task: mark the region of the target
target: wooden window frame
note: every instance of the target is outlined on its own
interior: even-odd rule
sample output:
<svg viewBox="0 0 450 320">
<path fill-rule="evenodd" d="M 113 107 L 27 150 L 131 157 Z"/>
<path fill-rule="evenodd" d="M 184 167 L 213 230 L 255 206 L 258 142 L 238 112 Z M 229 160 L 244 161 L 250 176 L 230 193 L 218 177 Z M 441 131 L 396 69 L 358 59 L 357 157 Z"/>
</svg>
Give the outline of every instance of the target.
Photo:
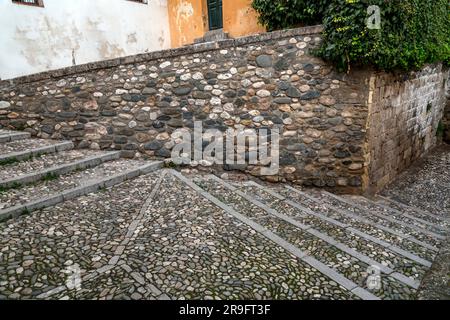
<svg viewBox="0 0 450 320">
<path fill-rule="evenodd" d="M 19 5 L 23 5 L 35 7 L 44 7 L 44 3 L 43 0 L 37 0 L 33 3 L 24 2 L 20 0 L 12 0 L 13 3 Z"/>
</svg>

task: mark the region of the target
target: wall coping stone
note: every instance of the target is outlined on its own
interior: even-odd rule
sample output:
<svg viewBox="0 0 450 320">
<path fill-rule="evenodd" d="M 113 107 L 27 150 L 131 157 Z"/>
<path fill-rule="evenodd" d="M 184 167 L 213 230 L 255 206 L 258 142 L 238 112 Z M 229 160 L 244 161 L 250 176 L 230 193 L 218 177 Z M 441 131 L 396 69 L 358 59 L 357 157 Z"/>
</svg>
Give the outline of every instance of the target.
<svg viewBox="0 0 450 320">
<path fill-rule="evenodd" d="M 322 25 L 311 26 L 264 33 L 232 39 L 221 40 L 214 42 L 208 42 L 188 45 L 178 48 L 155 51 L 148 53 L 141 54 L 83 64 L 19 77 L 0 81 L 0 86 L 12 86 L 27 83 L 35 82 L 54 78 L 55 79 L 90 71 L 111 68 L 129 64 L 142 63 L 162 59 L 168 59 L 180 56 L 210 51 L 226 49 L 249 44 L 292 37 L 303 35 L 309 35 L 320 34 L 324 31 Z"/>
</svg>

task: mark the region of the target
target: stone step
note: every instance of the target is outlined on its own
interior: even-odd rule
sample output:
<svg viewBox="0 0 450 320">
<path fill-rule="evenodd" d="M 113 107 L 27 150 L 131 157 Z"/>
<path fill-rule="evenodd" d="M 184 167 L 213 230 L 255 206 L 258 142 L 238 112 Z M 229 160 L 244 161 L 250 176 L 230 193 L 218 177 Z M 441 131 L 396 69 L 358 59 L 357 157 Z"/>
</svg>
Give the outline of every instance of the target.
<svg viewBox="0 0 450 320">
<path fill-rule="evenodd" d="M 3 143 L 12 142 L 20 140 L 29 139 L 31 136 L 31 134 L 26 132 L 1 132 L 0 130 L 0 143 Z"/>
<path fill-rule="evenodd" d="M 69 141 L 60 142 L 51 140 L 25 140 L 21 141 L 17 141 L 4 144 L 0 144 L 0 166 L 3 165 L 31 159 L 34 157 L 46 154 L 65 151 L 70 150 L 74 148 L 74 144 Z"/>
<path fill-rule="evenodd" d="M 319 211 L 315 212 L 301 204 L 288 199 L 274 191 L 255 183 L 240 185 L 240 190 L 272 209 L 290 218 L 312 230 L 327 242 L 327 239 L 334 239 L 328 243 L 333 245 L 350 255 L 370 265 L 375 265 L 380 268 L 382 272 L 389 274 L 405 284 L 417 289 L 419 280 L 423 277 L 430 263 L 426 263 L 426 266 L 422 265 L 423 259 L 419 259 L 419 263 L 405 257 L 389 249 L 390 246 L 384 247 L 371 241 L 370 237 L 366 238 L 356 235 L 343 224 L 323 214 Z"/>
<path fill-rule="evenodd" d="M 434 214 L 416 207 L 410 206 L 406 204 L 384 196 L 378 195 L 376 198 L 376 203 L 383 205 L 386 205 L 397 210 L 406 212 L 411 215 L 419 219 L 435 224 L 447 229 L 450 229 L 450 218 L 440 215 Z"/>
<path fill-rule="evenodd" d="M 220 199 L 239 213 L 246 216 L 304 252 L 367 291 L 367 269 L 373 265 L 380 268 L 384 274 L 383 278 L 384 282 L 383 290 L 372 293 L 382 298 L 406 299 L 411 297 L 413 290 L 418 288 L 419 284 L 415 279 L 406 276 L 387 267 L 341 243 L 329 236 L 313 228 L 302 221 L 273 209 L 264 203 L 230 184 L 214 176 L 209 176 L 201 181 L 194 181 L 211 194 Z"/>
<path fill-rule="evenodd" d="M 146 173 L 162 168 L 163 162 L 149 162 L 124 159 L 120 159 L 104 163 L 94 168 L 83 170 L 85 171 L 74 172 L 60 176 L 55 179 L 51 179 L 44 181 L 40 181 L 35 184 L 21 187 L 17 189 L 10 189 L 0 193 L 0 221 L 2 221 L 38 210 L 71 199 L 94 192 L 102 188 L 107 188 Z"/>
<path fill-rule="evenodd" d="M 404 186 L 400 184 L 394 188 L 389 189 L 382 192 L 381 195 L 403 203 L 411 207 L 417 208 L 423 211 L 430 212 L 439 217 L 445 219 L 449 219 L 450 207 L 450 197 L 447 196 L 450 194 L 450 186 L 437 186 L 433 183 L 428 181 L 420 181 L 422 182 Z"/>
<path fill-rule="evenodd" d="M 367 290 L 354 281 L 348 278 L 337 270 L 339 268 L 333 268 L 319 260 L 308 251 L 304 251 L 295 244 L 287 240 L 275 232 L 268 224 L 264 225 L 261 224 L 261 218 L 269 218 L 269 214 L 262 209 L 259 209 L 254 205 L 233 191 L 228 189 L 216 181 L 209 179 L 195 178 L 193 182 L 178 172 L 171 170 L 170 172 L 179 179 L 218 207 L 222 209 L 235 218 L 254 229 L 254 231 L 262 235 L 296 257 L 303 263 L 307 264 L 314 269 L 319 271 L 326 277 L 337 283 L 361 299 L 370 300 L 379 300 L 380 298 Z M 359 282 L 363 282 L 356 272 L 351 276 Z"/>
<path fill-rule="evenodd" d="M 286 186 L 279 191 L 287 199 L 300 204 L 314 212 L 318 212 L 329 220 L 333 225 L 344 227 L 346 231 L 386 248 L 406 258 L 422 265 L 429 268 L 439 249 L 425 244 L 418 244 L 407 237 L 403 237 L 393 234 L 389 229 L 370 220 L 361 217 L 350 212 L 331 205 L 309 194 L 290 186 Z"/>
<path fill-rule="evenodd" d="M 111 152 L 96 152 L 88 150 L 78 151 L 80 150 L 72 150 L 50 155 L 50 157 L 42 156 L 31 161 L 23 162 L 14 165 L 4 166 L 0 172 L 0 189 L 4 190 L 9 188 L 22 186 L 40 181 L 49 177 L 55 177 L 75 171 L 94 167 L 104 162 L 112 160 L 116 160 L 120 158 L 120 152 L 115 151 Z"/>
<path fill-rule="evenodd" d="M 426 233 L 416 230 L 416 228 L 411 228 L 411 226 L 407 226 L 387 217 L 381 216 L 375 212 L 368 210 L 361 206 L 344 198 L 326 191 L 318 190 L 311 190 L 309 192 L 322 201 L 336 207 L 346 211 L 356 217 L 365 219 L 384 229 L 392 234 L 403 238 L 407 238 L 411 241 L 423 246 L 438 248 L 441 242 L 446 237 L 438 235 Z"/>
<path fill-rule="evenodd" d="M 339 200 L 344 201 L 348 204 L 353 206 L 371 215 L 390 222 L 393 224 L 399 224 L 407 228 L 440 240 L 444 240 L 446 237 L 447 230 L 440 228 L 439 226 L 428 223 L 423 223 L 412 217 L 410 217 L 387 206 L 384 207 L 370 201 L 369 199 L 362 197 L 347 195 L 349 196 L 336 196 Z"/>
<path fill-rule="evenodd" d="M 346 199 L 364 208 L 369 212 L 392 222 L 396 222 L 404 225 L 409 226 L 417 231 L 423 232 L 430 235 L 438 236 L 441 240 L 444 239 L 449 229 L 446 227 L 438 223 L 433 223 L 414 216 L 403 210 L 404 211 L 399 210 L 388 205 L 381 204 L 361 196 L 342 196 L 342 198 Z"/>
<path fill-rule="evenodd" d="M 215 42 L 230 39 L 229 34 L 224 32 L 223 29 L 219 29 L 217 30 L 213 30 L 206 32 L 204 36 L 203 37 L 194 39 L 194 43 L 199 44 L 197 43 L 211 42 Z"/>
</svg>

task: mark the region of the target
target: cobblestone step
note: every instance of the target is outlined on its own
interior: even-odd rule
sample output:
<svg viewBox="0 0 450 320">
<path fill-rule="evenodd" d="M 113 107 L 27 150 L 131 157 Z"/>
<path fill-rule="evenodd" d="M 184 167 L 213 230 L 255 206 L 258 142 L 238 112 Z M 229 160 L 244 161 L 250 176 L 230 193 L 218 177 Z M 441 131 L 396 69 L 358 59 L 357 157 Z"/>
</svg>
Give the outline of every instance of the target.
<svg viewBox="0 0 450 320">
<path fill-rule="evenodd" d="M 349 280 L 368 291 L 367 284 L 368 268 L 373 265 L 379 267 L 384 273 L 383 278 L 384 282 L 382 290 L 372 293 L 384 299 L 410 299 L 420 284 L 416 280 L 399 273 L 352 249 L 329 236 L 294 218 L 271 208 L 264 203 L 224 181 L 214 176 L 210 176 L 202 180 L 197 179 L 193 180 L 205 190 L 235 210 L 261 225 L 315 259 Z"/>
<path fill-rule="evenodd" d="M 0 130 L 0 143 L 14 142 L 15 141 L 27 139 L 31 137 L 31 134 L 26 132 L 1 132 Z"/>
<path fill-rule="evenodd" d="M 419 235 L 418 238 L 420 238 L 422 234 L 438 240 L 437 246 L 439 246 L 440 242 L 446 238 L 446 230 L 438 227 L 440 226 L 427 223 L 422 223 L 412 217 L 409 217 L 387 206 L 383 207 L 378 205 L 363 197 L 353 196 L 342 196 L 332 195 L 337 199 L 346 203 L 351 206 L 357 208 L 360 212 L 364 212 L 368 215 L 380 218 L 384 223 L 384 219 L 389 222 L 394 226 L 401 225 L 399 226 L 406 227 L 404 232 L 410 234 L 412 229 L 414 231 Z"/>
<path fill-rule="evenodd" d="M 121 159 L 104 163 L 98 166 L 81 171 L 69 173 L 55 178 L 44 181 L 40 181 L 35 184 L 7 190 L 0 193 L 0 221 L 2 221 L 38 210 L 71 199 L 96 191 L 102 188 L 107 188 L 146 173 L 157 170 L 163 166 L 163 162 L 149 162 Z"/>
<path fill-rule="evenodd" d="M 441 240 L 445 239 L 449 229 L 440 223 L 434 223 L 417 217 L 404 210 L 399 210 L 388 205 L 376 202 L 364 197 L 358 196 L 342 196 L 342 198 L 347 200 L 356 205 L 363 208 L 372 214 L 392 222 L 399 223 L 420 232 L 436 237 Z"/>
<path fill-rule="evenodd" d="M 450 214 L 450 179 L 450 145 L 444 144 L 435 149 L 431 155 L 423 159 L 410 168 L 397 179 L 386 189 L 381 192 L 381 195 L 405 204 L 411 207 L 419 209 L 418 211 L 430 213 L 430 216 L 438 217 L 449 222 Z"/>
<path fill-rule="evenodd" d="M 432 247 L 436 249 L 439 247 L 441 242 L 445 237 L 437 235 L 432 235 L 424 233 L 408 226 L 394 221 L 387 217 L 382 217 L 372 210 L 368 210 L 361 206 L 353 202 L 347 200 L 337 195 L 321 190 L 312 190 L 308 192 L 313 195 L 321 201 L 339 209 L 344 210 L 355 217 L 365 219 L 371 222 L 389 232 L 401 238 L 405 238 L 422 246 L 430 248 Z"/>
<path fill-rule="evenodd" d="M 39 171 L 45 170 L 49 168 L 80 160 L 88 157 L 105 154 L 105 152 L 84 149 L 82 150 L 71 150 L 54 153 L 39 155 L 31 159 L 27 159 L 27 161 L 14 162 L 9 164 L 5 164 L 0 167 L 0 180 L 5 180 L 28 174 Z"/>
<path fill-rule="evenodd" d="M 388 197 L 396 201 L 404 203 L 408 206 L 417 208 L 421 210 L 431 212 L 437 216 L 448 219 L 450 214 L 450 197 L 447 196 L 450 194 L 450 187 L 443 186 L 437 187 L 436 184 L 426 181 L 422 181 L 421 183 L 410 185 L 403 187 L 397 187 L 381 193 L 383 196 Z"/>
<path fill-rule="evenodd" d="M 151 299 L 160 297 L 161 293 L 155 297 L 151 292 L 141 290 L 142 285 L 133 279 L 131 273 L 118 266 L 114 270 L 119 269 L 120 275 L 106 268 L 113 257 L 123 253 L 122 242 L 126 237 L 129 226 L 136 218 L 148 198 L 161 174 L 157 171 L 137 177 L 101 191 L 65 201 L 53 206 L 37 211 L 32 214 L 4 222 L 0 224 L 0 282 L 0 300 L 5 299 L 87 299 L 130 299 L 133 293 L 139 293 L 145 298 Z M 82 290 L 68 289 L 66 285 L 67 277 L 65 270 L 75 266 L 80 268 L 82 283 Z M 122 262 L 130 263 L 123 257 Z"/>
<path fill-rule="evenodd" d="M 383 205 L 386 205 L 397 210 L 405 212 L 419 219 L 429 222 L 433 224 L 438 225 L 446 229 L 450 229 L 450 219 L 444 216 L 431 213 L 416 207 L 409 206 L 403 203 L 390 198 L 379 195 L 376 198 L 376 203 Z"/>
<path fill-rule="evenodd" d="M 414 261 L 426 267 L 430 267 L 433 260 L 439 250 L 433 246 L 418 244 L 407 237 L 402 237 L 392 233 L 389 229 L 370 220 L 356 215 L 350 212 L 331 205 L 309 194 L 290 186 L 286 186 L 279 192 L 288 199 L 301 204 L 309 208 L 313 211 L 317 211 L 328 218 L 333 219 L 333 223 L 342 227 L 346 228 L 346 230 L 358 236 L 375 243 L 383 247 L 387 248 L 404 257 Z"/>
<path fill-rule="evenodd" d="M 381 299 L 345 276 L 335 269 L 320 261 L 314 256 L 293 244 L 260 223 L 262 218 L 269 218 L 269 214 L 262 209 L 256 210 L 247 210 L 256 207 L 233 191 L 229 191 L 223 186 L 218 193 L 213 189 L 208 188 L 207 183 L 211 183 L 212 180 L 205 180 L 196 178 L 192 181 L 176 171 L 170 171 L 174 175 L 204 197 L 217 206 L 221 208 L 238 220 L 250 227 L 259 234 L 263 236 L 298 258 L 301 263 L 309 265 L 314 270 L 323 274 L 323 279 L 329 278 L 334 282 L 340 285 L 361 299 L 376 300 Z M 352 274 L 354 279 L 358 278 L 358 281 L 362 279 Z"/>
<path fill-rule="evenodd" d="M 0 172 L 0 189 L 16 188 L 22 186 L 44 180 L 50 177 L 56 178 L 58 176 L 70 173 L 74 171 L 96 167 L 102 163 L 108 161 L 120 159 L 120 152 L 94 152 L 89 150 L 81 151 L 70 150 L 72 151 L 63 152 L 56 154 L 54 161 L 50 161 L 49 157 L 40 157 L 31 161 L 23 162 L 4 168 Z"/>
<path fill-rule="evenodd" d="M 417 289 L 421 278 L 422 278 L 428 268 L 422 265 L 402 256 L 386 247 L 380 245 L 357 235 L 346 229 L 346 226 L 339 222 L 328 217 L 315 208 L 316 212 L 304 206 L 288 199 L 274 191 L 255 183 L 251 183 L 240 186 L 240 190 L 276 211 L 315 231 L 314 234 L 319 234 L 324 240 L 333 239 L 327 243 L 335 246 L 350 255 L 364 262 L 369 265 L 374 265 L 380 268 L 382 272 L 395 278 L 407 285 Z"/>
<path fill-rule="evenodd" d="M 70 150 L 74 148 L 73 143 L 68 141 L 64 142 L 61 142 L 49 140 L 44 140 L 36 142 L 35 140 L 26 140 L 20 141 L 12 142 L 4 144 L 0 144 L 0 166 L 21 161 L 28 160 L 40 155 Z M 33 141 L 32 143 L 27 141 Z"/>
</svg>

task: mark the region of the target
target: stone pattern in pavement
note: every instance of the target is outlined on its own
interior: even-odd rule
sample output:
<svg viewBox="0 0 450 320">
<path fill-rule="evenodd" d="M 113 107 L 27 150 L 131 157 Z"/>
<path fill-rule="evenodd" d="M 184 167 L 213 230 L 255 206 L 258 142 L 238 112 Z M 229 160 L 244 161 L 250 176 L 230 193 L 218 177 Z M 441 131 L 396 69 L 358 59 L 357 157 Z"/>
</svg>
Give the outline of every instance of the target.
<svg viewBox="0 0 450 320">
<path fill-rule="evenodd" d="M 111 176 L 126 170 L 136 168 L 145 163 L 144 161 L 134 161 L 131 163 L 126 159 L 119 159 L 121 160 L 110 161 L 93 168 L 86 169 L 82 171 L 74 172 L 60 176 L 56 179 L 50 178 L 51 179 L 14 189 L 7 190 L 0 193 L 0 209 L 11 207 L 20 204 L 26 203 L 36 199 L 47 197 L 62 190 L 66 190 L 78 187 L 106 176 Z"/>
<path fill-rule="evenodd" d="M 55 140 L 41 139 L 25 139 L 27 140 L 23 140 L 11 142 L 0 144 L 0 154 L 3 155 L 14 152 L 26 151 L 27 150 L 42 147 L 51 145 L 55 143 Z"/>
<path fill-rule="evenodd" d="M 183 171 L 183 176 L 170 170 L 159 170 L 122 183 L 0 224 L 0 299 L 315 299 L 385 299 L 448 298 L 448 240 L 440 238 L 448 233 L 448 213 L 444 206 L 438 213 L 419 211 L 413 207 L 397 209 L 409 215 L 393 217 L 388 211 L 374 211 L 373 205 L 348 198 L 340 198 L 321 191 L 294 189 L 286 185 L 259 184 Z M 130 169 L 130 159 L 103 163 L 97 167 L 61 176 L 57 179 L 8 191 L 0 196 L 2 203 L 20 198 L 18 194 L 38 197 L 56 192 L 66 184 L 81 183 L 91 178 Z M 382 267 L 380 288 L 372 288 L 368 283 L 371 261 Z M 398 182 L 407 191 L 410 183 L 417 184 L 426 180 L 427 171 L 419 170 L 420 176 L 408 182 Z M 434 163 L 443 159 L 440 153 L 427 158 L 431 168 L 442 169 Z M 422 205 L 422 209 L 438 207 L 439 202 Z M 428 224 L 422 225 L 415 218 L 429 217 Z M 398 192 L 394 185 L 391 192 Z M 376 197 L 375 202 L 385 200 Z"/>
<path fill-rule="evenodd" d="M 384 195 L 412 206 L 431 212 L 437 216 L 441 216 L 448 219 L 450 211 L 450 145 L 443 144 L 431 156 L 427 157 L 404 173 L 401 177 L 382 193 Z"/>
<path fill-rule="evenodd" d="M 450 237 L 448 231 L 448 227 L 450 220 L 450 146 L 443 144 L 430 155 L 412 167 L 388 188 L 382 193 L 384 195 L 405 204 L 426 211 L 446 222 L 440 225 L 447 225 L 447 236 L 429 271 L 425 276 L 418 293 L 418 298 L 426 300 L 431 299 L 441 299 L 450 300 Z M 421 218 L 427 219 L 427 217 L 423 212 Z M 413 214 L 420 214 L 421 212 L 414 211 Z"/>
<path fill-rule="evenodd" d="M 28 174 L 64 164 L 69 162 L 73 162 L 87 157 L 91 157 L 105 153 L 91 150 L 70 150 L 54 154 L 44 154 L 34 158 L 29 161 L 25 161 L 17 163 L 14 163 L 2 166 L 0 172 L 0 180 L 10 179 L 17 176 Z"/>
</svg>

